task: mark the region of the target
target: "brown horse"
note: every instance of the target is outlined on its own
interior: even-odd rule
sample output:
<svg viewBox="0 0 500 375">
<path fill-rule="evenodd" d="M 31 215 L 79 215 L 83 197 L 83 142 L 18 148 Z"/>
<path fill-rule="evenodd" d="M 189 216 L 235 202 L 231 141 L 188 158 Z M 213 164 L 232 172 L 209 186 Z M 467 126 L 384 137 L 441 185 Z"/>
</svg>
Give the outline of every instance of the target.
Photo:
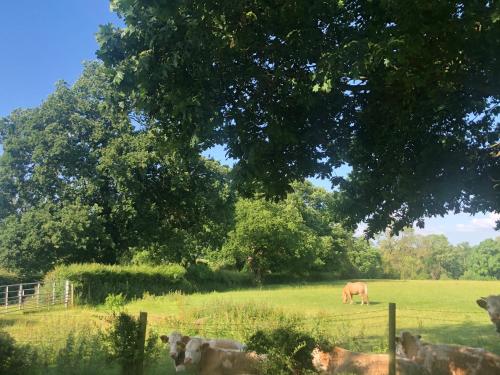
<svg viewBox="0 0 500 375">
<path fill-rule="evenodd" d="M 360 295 L 361 299 L 361 306 L 364 303 L 369 304 L 368 297 L 368 291 L 367 284 L 363 282 L 348 282 L 343 289 L 342 294 L 342 300 L 344 304 L 348 302 L 353 304 L 352 295 Z"/>
</svg>

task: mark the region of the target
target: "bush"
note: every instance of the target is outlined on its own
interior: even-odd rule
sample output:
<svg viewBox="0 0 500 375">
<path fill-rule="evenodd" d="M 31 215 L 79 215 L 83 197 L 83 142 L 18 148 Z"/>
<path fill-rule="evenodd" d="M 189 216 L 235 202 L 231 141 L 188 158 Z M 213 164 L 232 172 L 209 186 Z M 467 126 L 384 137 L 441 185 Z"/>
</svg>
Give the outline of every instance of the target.
<svg viewBox="0 0 500 375">
<path fill-rule="evenodd" d="M 159 266 L 134 265 L 128 266 L 93 264 L 75 264 L 59 266 L 45 276 L 44 281 L 48 283 L 61 280 L 69 280 L 73 283 L 75 290 L 75 297 L 79 302 L 95 304 L 103 303 L 109 294 L 122 294 L 126 299 L 139 298 L 146 292 L 159 295 L 178 290 L 185 291 L 190 291 L 194 288 L 185 278 L 186 271 L 182 266 L 174 264 Z"/>
<path fill-rule="evenodd" d="M 487 276 L 481 275 L 477 273 L 472 270 L 466 270 L 462 276 L 461 275 L 460 280 L 468 280 L 485 281 L 489 281 L 496 280 L 496 278 L 492 276 Z"/>
<path fill-rule="evenodd" d="M 264 374 L 277 374 L 281 375 L 290 374 L 306 374 L 315 373 L 312 364 L 312 352 L 314 348 L 318 346 L 317 342 L 314 338 L 307 334 L 296 330 L 291 327 L 283 327 L 267 332 L 259 330 L 255 334 L 251 336 L 247 343 L 249 350 L 253 350 L 260 354 L 267 354 L 268 360 L 265 364 L 263 370 Z"/>
<path fill-rule="evenodd" d="M 24 374 L 28 373 L 30 362 L 33 358 L 30 347 L 22 347 L 16 346 L 15 341 L 7 332 L 0 331 L 0 374 L 7 374 L 11 375 Z"/>
<path fill-rule="evenodd" d="M 204 263 L 192 264 L 187 270 L 186 279 L 198 290 L 206 291 L 247 286 L 253 286 L 254 284 L 253 275 L 245 272 L 241 272 L 230 270 L 214 270 Z"/>
<path fill-rule="evenodd" d="M 57 374 L 74 375 L 80 375 L 103 374 L 111 372 L 118 366 L 108 360 L 109 356 L 107 347 L 104 341 L 101 333 L 89 335 L 88 333 L 81 333 L 77 335 L 71 334 L 66 338 L 65 346 L 58 351 L 55 360 L 55 365 L 52 371 Z"/>
<path fill-rule="evenodd" d="M 108 343 L 110 351 L 110 359 L 118 362 L 122 368 L 122 374 L 133 374 L 137 373 L 138 355 L 138 346 L 139 328 L 140 326 L 139 321 L 132 316 L 122 312 L 122 313 L 112 317 L 111 327 L 104 340 Z M 158 336 L 155 332 L 151 332 L 145 344 L 144 351 L 144 365 L 150 365 L 158 360 L 160 352 L 157 345 L 158 341 Z"/>
<path fill-rule="evenodd" d="M 122 293 L 118 294 L 109 294 L 106 298 L 104 303 L 105 307 L 113 313 L 117 313 L 123 311 L 124 307 L 126 303 L 126 300 Z"/>
<path fill-rule="evenodd" d="M 0 285 L 4 285 L 15 284 L 20 282 L 20 279 L 18 275 L 5 269 L 0 267 Z"/>
</svg>

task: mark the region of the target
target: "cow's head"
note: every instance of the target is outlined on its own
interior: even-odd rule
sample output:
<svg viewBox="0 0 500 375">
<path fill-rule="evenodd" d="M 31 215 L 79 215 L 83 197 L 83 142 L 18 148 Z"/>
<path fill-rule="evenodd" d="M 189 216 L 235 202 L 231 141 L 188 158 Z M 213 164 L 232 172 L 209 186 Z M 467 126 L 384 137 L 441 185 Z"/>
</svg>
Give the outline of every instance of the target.
<svg viewBox="0 0 500 375">
<path fill-rule="evenodd" d="M 179 357 L 179 353 L 184 351 L 184 347 L 191 337 L 187 336 L 183 336 L 181 333 L 173 331 L 168 335 L 163 335 L 159 337 L 163 343 L 168 343 L 170 348 L 169 353 L 170 357 L 175 360 Z"/>
<path fill-rule="evenodd" d="M 312 362 L 313 366 L 317 371 L 322 372 L 328 372 L 328 371 L 330 367 L 330 353 L 325 352 L 323 351 L 319 348 L 315 348 L 312 353 Z"/>
<path fill-rule="evenodd" d="M 185 347 L 185 357 L 184 364 L 194 365 L 199 363 L 201 359 L 202 352 L 208 348 L 210 345 L 203 340 L 199 338 L 191 338 Z"/>
<path fill-rule="evenodd" d="M 479 306 L 487 311 L 493 324 L 495 324 L 497 332 L 500 333 L 500 295 L 494 296 L 492 295 L 487 297 L 482 297 L 476 301 Z"/>
<path fill-rule="evenodd" d="M 403 357 L 406 357 L 412 360 L 417 356 L 421 343 L 420 344 L 421 335 L 413 335 L 409 332 L 406 331 L 401 333 L 400 337 L 396 337 L 395 342 L 396 340 L 396 354 Z"/>
</svg>

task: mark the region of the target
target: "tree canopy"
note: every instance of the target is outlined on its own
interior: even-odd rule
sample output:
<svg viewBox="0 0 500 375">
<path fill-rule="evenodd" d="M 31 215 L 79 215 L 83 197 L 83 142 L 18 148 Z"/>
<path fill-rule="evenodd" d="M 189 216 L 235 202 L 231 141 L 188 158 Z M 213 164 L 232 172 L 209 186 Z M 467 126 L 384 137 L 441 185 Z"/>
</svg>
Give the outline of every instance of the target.
<svg viewBox="0 0 500 375">
<path fill-rule="evenodd" d="M 228 156 L 238 160 L 234 172 L 239 191 L 248 195 L 261 190 L 268 197 L 284 197 L 294 181 L 317 175 L 327 177 L 345 193 L 344 211 L 351 224 L 367 221 L 369 235 L 391 226 L 395 232 L 426 216 L 443 215 L 449 211 L 500 211 L 500 158 L 495 157 L 499 133 L 498 115 L 500 104 L 500 3 L 496 1 L 320 1 L 302 0 L 286 1 L 128 0 L 112 0 L 112 7 L 125 22 L 125 28 L 104 25 L 97 36 L 101 47 L 97 54 L 106 64 L 122 99 L 130 100 L 134 107 L 158 121 L 164 134 L 177 142 L 180 149 L 199 151 L 217 143 L 226 145 Z M 349 164 L 353 170 L 347 178 L 335 176 L 335 167 Z"/>
<path fill-rule="evenodd" d="M 39 108 L 16 110 L 9 116 L 0 120 L 0 131 L 3 153 L 0 158 L 0 262 L 10 269 L 33 274 L 44 272 L 59 263 L 82 262 L 115 263 L 133 255 L 136 249 L 149 249 L 151 256 L 163 261 L 190 262 L 208 249 L 221 247 L 232 220 L 234 195 L 229 185 L 228 169 L 214 161 L 205 159 L 197 155 L 186 157 L 165 145 L 165 140 L 146 116 L 141 116 L 114 105 L 113 90 L 101 64 L 89 63 L 80 78 L 72 87 L 59 83 L 55 91 Z"/>
</svg>

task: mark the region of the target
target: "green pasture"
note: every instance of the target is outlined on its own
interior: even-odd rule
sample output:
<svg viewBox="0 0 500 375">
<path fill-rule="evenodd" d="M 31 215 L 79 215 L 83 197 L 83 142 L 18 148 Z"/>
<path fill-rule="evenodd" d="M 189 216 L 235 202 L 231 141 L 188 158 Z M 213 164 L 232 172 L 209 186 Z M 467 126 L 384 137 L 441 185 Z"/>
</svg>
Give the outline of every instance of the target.
<svg viewBox="0 0 500 375">
<path fill-rule="evenodd" d="M 368 282 L 370 306 L 361 306 L 359 298 L 355 297 L 355 305 L 343 305 L 341 299 L 341 291 L 345 282 L 322 283 L 293 286 L 282 285 L 262 288 L 227 292 L 186 295 L 151 296 L 129 303 L 126 307 L 129 312 L 148 311 L 153 326 L 163 332 L 173 328 L 182 329 L 183 325 L 173 326 L 169 316 L 180 318 L 190 332 L 198 333 L 202 330 L 220 332 L 244 339 L 242 331 L 248 327 L 264 327 L 275 323 L 271 315 L 269 321 L 259 320 L 253 323 L 251 314 L 245 315 L 244 310 L 263 308 L 276 311 L 278 315 L 294 315 L 305 328 L 320 331 L 340 343 L 355 349 L 375 351 L 385 350 L 387 341 L 387 308 L 389 301 L 397 304 L 397 331 L 407 330 L 420 333 L 426 341 L 482 347 L 500 354 L 500 341 L 485 311 L 479 308 L 475 302 L 478 297 L 500 293 L 500 281 L 431 281 L 375 280 Z M 242 305 L 241 319 L 224 314 L 224 307 L 231 309 Z"/>
<path fill-rule="evenodd" d="M 478 297 L 500 293 L 500 281 L 417 281 L 376 280 L 368 282 L 370 306 L 361 306 L 356 296 L 354 305 L 343 305 L 341 299 L 341 292 L 344 282 L 317 283 L 291 286 L 281 285 L 244 290 L 186 295 L 174 293 L 163 296 L 146 296 L 125 305 L 124 309 L 129 313 L 148 312 L 148 329 L 163 334 L 175 329 L 190 334 L 197 334 L 210 337 L 232 337 L 243 341 L 258 329 L 275 327 L 285 325 L 298 327 L 315 334 L 325 336 L 334 342 L 354 350 L 381 352 L 387 350 L 387 304 L 394 301 L 397 305 L 397 331 L 406 330 L 421 334 L 424 340 L 435 343 L 459 344 L 483 348 L 500 354 L 500 341 L 486 313 L 477 306 L 475 301 Z M 67 310 L 44 311 L 32 313 L 19 313 L 0 315 L 0 328 L 8 332 L 19 342 L 56 348 L 64 345 L 67 335 L 71 332 L 89 333 L 107 327 L 106 316 L 110 314 L 104 306 L 91 307 L 77 307 Z"/>
</svg>

